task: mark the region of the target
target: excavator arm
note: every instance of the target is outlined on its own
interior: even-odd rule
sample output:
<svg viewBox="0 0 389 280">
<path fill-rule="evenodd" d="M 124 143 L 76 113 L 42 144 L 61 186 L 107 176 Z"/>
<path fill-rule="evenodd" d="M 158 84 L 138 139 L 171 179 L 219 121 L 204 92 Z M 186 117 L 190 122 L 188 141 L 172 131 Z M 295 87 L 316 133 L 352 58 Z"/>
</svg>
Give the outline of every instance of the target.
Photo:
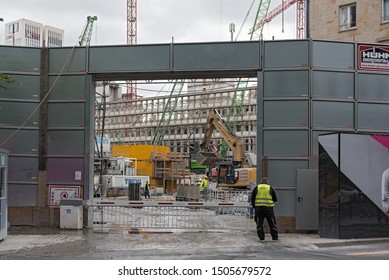
<svg viewBox="0 0 389 280">
<path fill-rule="evenodd" d="M 201 164 L 214 163 L 223 160 L 216 156 L 214 152 L 209 152 L 210 141 L 214 130 L 216 129 L 227 143 L 233 153 L 233 160 L 234 164 L 241 165 L 245 165 L 246 161 L 243 146 L 240 138 L 235 135 L 235 134 L 220 115 L 215 108 L 209 111 L 207 125 L 203 140 L 200 145 L 200 149 L 201 149 L 197 158 L 198 163 Z"/>
</svg>

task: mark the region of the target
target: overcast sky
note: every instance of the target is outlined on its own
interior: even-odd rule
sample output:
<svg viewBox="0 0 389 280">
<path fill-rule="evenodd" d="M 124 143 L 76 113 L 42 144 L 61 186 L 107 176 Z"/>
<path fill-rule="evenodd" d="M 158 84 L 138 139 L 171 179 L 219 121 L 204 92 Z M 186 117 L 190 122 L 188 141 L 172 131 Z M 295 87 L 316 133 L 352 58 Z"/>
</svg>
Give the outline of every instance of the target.
<svg viewBox="0 0 389 280">
<path fill-rule="evenodd" d="M 174 42 L 198 42 L 229 41 L 231 37 L 228 26 L 231 22 L 235 23 L 236 34 L 241 27 L 253 0 L 138 0 L 137 39 L 139 44 L 168 43 L 174 38 Z M 0 15 L 5 21 L 0 23 L 0 44 L 4 44 L 5 23 L 24 18 L 65 30 L 65 46 L 72 46 L 77 43 L 89 15 L 98 17 L 92 36 L 91 45 L 114 45 L 127 43 L 126 33 L 127 25 L 127 0 L 14 0 L 10 1 L 2 1 Z M 284 33 L 281 15 L 265 26 L 264 31 L 264 40 L 271 40 L 273 36 L 277 39 L 290 39 L 295 38 L 295 7 L 293 6 L 284 13 Z M 238 40 L 249 40 L 248 30 L 252 27 L 260 0 L 256 0 L 244 26 Z M 273 0 L 271 5 L 270 10 L 281 4 L 282 0 Z"/>
</svg>

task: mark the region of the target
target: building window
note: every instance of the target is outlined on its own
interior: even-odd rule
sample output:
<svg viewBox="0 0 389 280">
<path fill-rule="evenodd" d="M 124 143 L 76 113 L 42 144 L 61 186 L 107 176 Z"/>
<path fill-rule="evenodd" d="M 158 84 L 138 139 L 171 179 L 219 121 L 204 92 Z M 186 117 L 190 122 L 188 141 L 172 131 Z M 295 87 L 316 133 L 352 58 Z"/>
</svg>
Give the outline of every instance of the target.
<svg viewBox="0 0 389 280">
<path fill-rule="evenodd" d="M 383 21 L 389 21 L 389 0 L 382 0 L 383 2 L 382 1 L 383 13 Z"/>
<path fill-rule="evenodd" d="M 356 3 L 344 6 L 341 6 L 340 9 L 340 30 L 345 30 L 356 27 Z"/>
</svg>

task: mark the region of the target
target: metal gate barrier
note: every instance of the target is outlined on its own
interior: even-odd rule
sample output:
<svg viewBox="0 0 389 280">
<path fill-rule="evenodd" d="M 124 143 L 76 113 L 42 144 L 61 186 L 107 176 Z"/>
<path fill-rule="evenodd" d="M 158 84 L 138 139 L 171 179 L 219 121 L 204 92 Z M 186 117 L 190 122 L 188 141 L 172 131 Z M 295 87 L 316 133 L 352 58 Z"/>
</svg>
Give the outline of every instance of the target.
<svg viewBox="0 0 389 280">
<path fill-rule="evenodd" d="M 250 215 L 251 205 L 247 202 L 192 202 L 170 201 L 131 201 L 94 200 L 86 202 L 85 206 L 88 207 L 88 227 L 97 232 L 109 232 L 117 230 L 161 229 L 193 229 L 205 231 L 224 230 L 245 230 L 254 228 L 252 216 Z"/>
</svg>

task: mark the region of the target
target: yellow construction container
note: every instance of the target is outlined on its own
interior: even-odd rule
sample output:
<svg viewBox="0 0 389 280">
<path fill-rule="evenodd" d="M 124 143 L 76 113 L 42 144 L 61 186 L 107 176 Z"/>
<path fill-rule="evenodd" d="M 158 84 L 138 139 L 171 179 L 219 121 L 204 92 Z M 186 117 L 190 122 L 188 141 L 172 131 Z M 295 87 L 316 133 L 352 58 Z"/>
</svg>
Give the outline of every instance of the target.
<svg viewBox="0 0 389 280">
<path fill-rule="evenodd" d="M 177 169 L 176 167 L 177 163 L 183 162 L 183 159 L 175 153 L 171 153 L 170 148 L 166 146 L 142 145 L 114 145 L 112 148 L 112 156 L 117 156 L 133 158 L 137 159 L 136 166 L 131 166 L 135 168 L 138 176 L 150 176 L 150 188 L 162 188 L 165 193 L 171 193 L 176 191 L 177 187 L 177 180 L 185 177 L 185 172 L 183 177 L 182 173 L 183 168 Z"/>
</svg>

